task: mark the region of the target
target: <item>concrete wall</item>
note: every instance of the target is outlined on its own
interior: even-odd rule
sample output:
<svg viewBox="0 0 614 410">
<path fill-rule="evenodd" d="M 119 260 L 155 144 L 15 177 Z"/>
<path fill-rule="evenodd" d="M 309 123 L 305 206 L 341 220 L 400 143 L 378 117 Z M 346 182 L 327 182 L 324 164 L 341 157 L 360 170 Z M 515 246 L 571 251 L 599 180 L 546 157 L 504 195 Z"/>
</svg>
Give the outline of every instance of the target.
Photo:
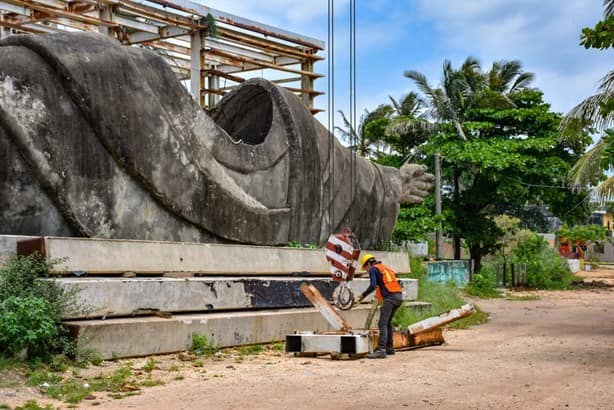
<svg viewBox="0 0 614 410">
<path fill-rule="evenodd" d="M 155 274 L 169 272 L 189 272 L 219 275 L 286 275 L 299 272 L 305 272 L 318 275 L 330 275 L 323 250 L 254 246 L 148 241 L 44 237 L 47 258 L 62 258 L 66 261 L 56 266 L 56 271 L 98 273 L 117 273 L 130 272 Z M 401 252 L 372 252 L 375 256 L 397 272 L 405 273 L 410 271 L 408 254 Z"/>
</svg>

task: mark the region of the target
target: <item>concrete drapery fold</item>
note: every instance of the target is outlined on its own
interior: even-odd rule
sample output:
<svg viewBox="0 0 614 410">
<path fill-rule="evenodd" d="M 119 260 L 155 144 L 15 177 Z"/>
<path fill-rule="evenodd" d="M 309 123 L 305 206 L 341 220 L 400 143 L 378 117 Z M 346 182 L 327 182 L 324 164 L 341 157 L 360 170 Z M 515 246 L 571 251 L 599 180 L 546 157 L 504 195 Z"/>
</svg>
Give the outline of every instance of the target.
<svg viewBox="0 0 614 410">
<path fill-rule="evenodd" d="M 93 237 L 282 245 L 292 241 L 321 244 L 329 234 L 329 227 L 350 227 L 367 247 L 389 238 L 398 214 L 399 202 L 407 184 L 396 169 L 378 166 L 358 157 L 355 180 L 351 180 L 351 152 L 334 139 L 294 94 L 262 79 L 250 80 L 221 100 L 210 116 L 197 105 L 160 56 L 147 50 L 122 46 L 98 34 L 65 33 L 41 36 L 12 36 L 0 42 L 0 225 L 6 233 L 33 235 L 75 235 Z M 334 167 L 329 166 L 330 141 L 334 141 Z M 413 180 L 429 185 L 428 173 Z M 334 187 L 334 196 L 330 198 L 330 182 Z M 329 220 L 333 206 L 335 221 Z"/>
</svg>

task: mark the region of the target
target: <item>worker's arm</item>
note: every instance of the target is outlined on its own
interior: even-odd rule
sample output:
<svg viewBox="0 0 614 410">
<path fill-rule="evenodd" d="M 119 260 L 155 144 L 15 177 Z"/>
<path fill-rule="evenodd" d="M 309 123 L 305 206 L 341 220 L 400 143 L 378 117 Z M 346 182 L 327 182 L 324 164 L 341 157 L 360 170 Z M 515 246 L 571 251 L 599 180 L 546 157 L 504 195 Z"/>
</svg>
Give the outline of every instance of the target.
<svg viewBox="0 0 614 410">
<path fill-rule="evenodd" d="M 369 276 L 370 282 L 369 286 L 361 295 L 361 299 L 363 299 L 375 290 L 377 286 L 377 275 L 379 271 L 376 267 L 372 266 L 369 270 Z"/>
</svg>

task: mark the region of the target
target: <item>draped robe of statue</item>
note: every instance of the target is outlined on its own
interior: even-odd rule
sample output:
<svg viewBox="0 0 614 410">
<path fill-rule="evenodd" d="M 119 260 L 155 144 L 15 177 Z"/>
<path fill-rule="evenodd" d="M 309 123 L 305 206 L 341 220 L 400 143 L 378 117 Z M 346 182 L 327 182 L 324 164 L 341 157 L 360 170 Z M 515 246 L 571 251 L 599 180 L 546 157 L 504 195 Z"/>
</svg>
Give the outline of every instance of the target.
<svg viewBox="0 0 614 410">
<path fill-rule="evenodd" d="M 145 49 L 123 46 L 99 34 L 14 35 L 0 42 L 0 234 L 49 235 L 204 242 L 231 242 L 282 246 L 291 242 L 322 243 L 331 232 L 347 226 L 353 230 L 365 248 L 390 238 L 401 201 L 420 202 L 430 188 L 432 178 L 421 166 L 410 165 L 397 169 L 376 165 L 356 156 L 331 136 L 294 94 L 262 79 L 252 79 L 225 96 L 210 114 L 199 107 L 160 56 Z"/>
</svg>

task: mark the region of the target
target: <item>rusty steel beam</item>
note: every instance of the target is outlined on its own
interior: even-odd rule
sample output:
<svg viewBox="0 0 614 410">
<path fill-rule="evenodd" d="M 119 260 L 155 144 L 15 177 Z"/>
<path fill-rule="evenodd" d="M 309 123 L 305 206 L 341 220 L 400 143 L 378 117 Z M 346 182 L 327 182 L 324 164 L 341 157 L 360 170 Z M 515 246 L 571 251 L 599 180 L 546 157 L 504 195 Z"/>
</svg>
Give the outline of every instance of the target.
<svg viewBox="0 0 614 410">
<path fill-rule="evenodd" d="M 195 21 L 186 17 L 182 16 L 163 10 L 127 0 L 122 0 L 117 2 L 118 9 L 121 11 L 127 11 L 134 14 L 146 17 L 180 27 L 192 29 L 206 29 L 206 26 L 202 25 Z"/>
<path fill-rule="evenodd" d="M 213 69 L 204 69 L 201 71 L 207 75 L 217 76 L 220 77 L 239 83 L 246 81 L 244 78 L 225 73 L 225 72 L 219 70 Z"/>
<path fill-rule="evenodd" d="M 283 54 L 301 58 L 317 60 L 323 60 L 323 57 L 304 51 L 300 48 L 282 44 L 272 41 L 222 27 L 217 28 L 218 37 L 233 40 L 237 42 L 247 44 L 268 51 L 275 51 L 281 54 Z"/>
<path fill-rule="evenodd" d="M 190 33 L 187 29 L 172 26 L 159 27 L 159 33 L 137 32 L 138 33 L 129 34 L 125 40 L 125 44 L 137 44 L 139 43 L 168 38 L 179 37 L 187 35 Z"/>
<path fill-rule="evenodd" d="M 3 0 L 8 3 L 29 8 L 29 9 L 47 13 L 56 16 L 69 18 L 84 23 L 106 26 L 107 27 L 119 27 L 115 23 L 104 20 L 98 18 L 90 17 L 80 14 L 71 12 L 65 9 L 61 9 L 47 6 L 28 0 Z"/>
<path fill-rule="evenodd" d="M 150 41 L 146 41 L 141 43 L 143 45 L 172 52 L 183 55 L 188 56 L 190 55 L 190 48 L 159 40 L 154 40 Z"/>
<path fill-rule="evenodd" d="M 312 89 L 307 89 L 291 87 L 283 86 L 286 89 L 293 92 L 302 93 L 311 95 L 316 96 L 322 95 L 325 93 L 318 91 L 316 91 Z"/>
<path fill-rule="evenodd" d="M 333 328 L 333 329 L 341 331 L 348 331 L 351 327 L 346 321 L 320 293 L 314 285 L 303 283 L 300 288 L 301 291 L 320 312 L 323 316 Z"/>
<path fill-rule="evenodd" d="M 322 41 L 304 36 L 281 29 L 227 13 L 187 0 L 147 0 L 152 2 L 198 16 L 205 17 L 210 14 L 218 21 L 223 23 L 241 28 L 294 43 L 303 45 L 307 47 L 321 50 L 325 49 Z"/>
<path fill-rule="evenodd" d="M 443 337 L 442 329 L 436 328 L 416 334 L 411 334 L 407 331 L 403 332 L 399 331 L 393 331 L 393 345 L 395 349 L 409 349 L 443 344 L 445 340 Z"/>
<path fill-rule="evenodd" d="M 314 78 L 318 78 L 323 77 L 323 74 L 300 70 L 291 69 L 286 67 L 271 63 L 255 60 L 245 57 L 237 56 L 215 49 L 210 49 L 208 52 L 212 54 L 227 58 L 236 60 L 242 62 L 273 69 L 302 75 Z"/>
<path fill-rule="evenodd" d="M 228 92 L 218 89 L 203 88 L 199 91 L 201 91 L 201 93 L 210 93 L 222 96 L 225 96 L 227 93 Z"/>
</svg>

